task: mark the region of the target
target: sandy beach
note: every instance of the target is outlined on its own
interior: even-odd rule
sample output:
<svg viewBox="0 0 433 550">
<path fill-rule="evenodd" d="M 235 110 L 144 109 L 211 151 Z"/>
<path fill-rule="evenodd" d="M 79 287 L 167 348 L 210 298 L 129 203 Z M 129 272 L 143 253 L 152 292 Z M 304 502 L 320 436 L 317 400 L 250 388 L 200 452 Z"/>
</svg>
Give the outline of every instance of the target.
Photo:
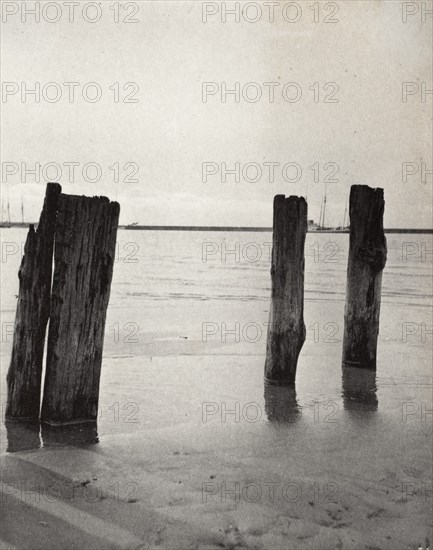
<svg viewBox="0 0 433 550">
<path fill-rule="evenodd" d="M 265 326 L 268 312 L 268 259 L 255 263 L 203 263 L 201 256 L 201 236 L 153 236 L 164 240 L 167 286 L 156 292 L 153 272 L 161 259 L 153 258 L 152 268 L 139 256 L 139 266 L 118 262 L 106 327 L 98 425 L 62 430 L 9 424 L 1 429 L 2 501 L 2 548 L 135 549 L 234 548 L 307 550 L 350 549 L 417 549 L 433 538 L 431 516 L 432 403 L 429 342 L 418 334 L 402 339 L 402 322 L 428 321 L 429 265 L 418 263 L 401 268 L 401 236 L 391 237 L 388 269 L 385 273 L 377 376 L 353 372 L 342 378 L 341 351 L 346 235 L 335 235 L 340 250 L 336 266 L 314 261 L 315 247 L 307 253 L 305 318 L 309 333 L 299 360 L 296 389 L 263 386 L 265 329 L 261 338 L 231 335 L 221 338 L 221 323 Z M 16 286 L 16 258 L 6 265 L 4 318 L 13 320 L 13 292 Z M 11 342 L 2 342 L 2 402 Z M 140 327 L 131 344 L 129 327 L 116 338 L 115 323 L 122 329 L 128 321 Z M 325 323 L 336 323 L 340 331 L 330 343 Z M 218 332 L 203 337 L 203 323 L 217 323 Z M 134 234 L 142 250 L 149 238 Z M 308 235 L 307 249 L 322 237 Z M 178 249 L 177 257 L 170 255 L 170 246 Z M 410 273 L 419 273 L 416 285 Z"/>
<path fill-rule="evenodd" d="M 179 423 L 175 419 L 174 426 L 102 436 L 98 444 L 57 445 L 55 437 L 42 449 L 17 452 L 2 457 L 3 491 L 4 548 L 58 548 L 60 542 L 64 548 L 157 548 L 358 549 L 415 549 L 431 533 L 430 450 L 428 442 L 431 436 L 430 425 L 401 424 L 399 438 L 389 431 L 387 420 L 375 418 L 376 412 L 345 411 L 348 417 L 333 424 L 316 423 L 305 410 L 305 420 L 300 419 L 289 426 L 277 422 L 269 429 L 264 422 L 214 422 Z"/>
</svg>

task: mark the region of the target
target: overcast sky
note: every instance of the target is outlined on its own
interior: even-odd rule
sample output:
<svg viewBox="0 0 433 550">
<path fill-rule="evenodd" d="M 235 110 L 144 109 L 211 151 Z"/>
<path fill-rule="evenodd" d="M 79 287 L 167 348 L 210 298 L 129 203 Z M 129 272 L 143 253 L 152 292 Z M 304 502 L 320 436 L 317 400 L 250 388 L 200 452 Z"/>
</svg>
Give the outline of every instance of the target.
<svg viewBox="0 0 433 550">
<path fill-rule="evenodd" d="M 95 24 L 84 21 L 82 9 L 89 2 L 80 2 L 72 23 L 63 1 L 43 13 L 38 24 L 30 14 L 23 23 L 20 3 L 6 2 L 9 15 L 2 25 L 2 81 L 12 83 L 3 89 L 2 168 L 16 174 L 3 175 L 3 196 L 10 196 L 12 219 L 20 220 L 20 201 L 23 194 L 27 222 L 38 219 L 45 187 L 43 173 L 38 184 L 30 173 L 22 184 L 22 163 L 28 168 L 55 162 L 63 168 L 61 181 L 64 193 L 107 196 L 121 203 L 121 223 L 205 225 L 245 225 L 268 226 L 272 224 L 272 199 L 275 193 L 308 195 L 309 217 L 318 220 L 327 175 L 327 224 L 341 224 L 346 197 L 352 183 L 385 188 L 385 226 L 432 227 L 432 176 L 421 172 L 421 162 L 431 171 L 432 94 L 421 95 L 422 83 L 431 90 L 431 15 L 424 17 L 420 10 L 403 22 L 401 1 L 367 0 L 325 3 L 300 1 L 283 16 L 285 1 L 275 5 L 274 22 L 269 22 L 269 8 L 262 4 L 262 16 L 255 24 L 229 15 L 223 23 L 220 3 L 207 3 L 207 11 L 220 10 L 203 22 L 203 2 L 140 1 L 119 8 L 119 20 L 129 16 L 138 23 L 114 22 L 116 2 L 100 2 L 102 16 Z M 23 81 L 28 88 L 56 81 L 63 94 L 56 104 L 42 98 L 38 104 L 30 94 L 22 103 Z M 229 88 L 257 82 L 245 90 L 251 100 L 258 89 L 263 95 L 259 101 L 235 100 L 231 94 L 223 104 L 220 92 L 224 81 Z M 93 104 L 82 98 L 83 85 L 95 81 L 103 92 L 100 101 Z M 101 169 L 100 182 L 85 181 L 81 172 L 86 163 L 97 163 Z M 231 170 L 240 162 L 240 182 L 228 173 L 225 183 L 221 175 L 222 162 Z M 412 86 L 406 102 L 402 102 L 402 82 L 416 82 L 419 90 Z M 257 164 L 263 173 L 259 181 L 246 181 L 241 168 L 251 162 L 246 178 L 254 180 Z M 65 82 L 77 82 L 74 102 L 70 103 Z M 79 163 L 73 182 L 69 182 L 67 162 Z M 203 101 L 203 82 L 216 83 L 207 89 L 218 92 Z M 402 180 L 402 163 L 412 163 L 406 169 L 418 172 Z M 219 170 L 204 182 L 202 172 L 205 161 L 209 172 Z M 283 100 L 284 84 L 298 83 L 285 88 L 289 100 L 299 96 L 297 103 Z M 113 101 L 116 88 L 108 89 L 119 82 L 120 102 Z M 84 13 L 89 18 L 98 17 L 92 5 Z M 46 88 L 47 97 L 55 98 L 56 87 Z M 115 163 L 119 163 L 119 183 L 114 182 Z M 269 179 L 270 164 L 274 162 L 274 182 Z M 123 103 L 128 94 L 139 102 Z M 271 88 L 276 95 L 273 104 L 268 100 Z M 246 16 L 255 18 L 254 4 Z M 59 22 L 51 23 L 45 20 L 59 16 Z M 323 23 L 324 16 L 339 22 Z M 88 180 L 95 174 L 90 164 Z M 124 83 L 136 83 L 123 91 Z M 87 88 L 91 98 L 96 88 Z"/>
</svg>

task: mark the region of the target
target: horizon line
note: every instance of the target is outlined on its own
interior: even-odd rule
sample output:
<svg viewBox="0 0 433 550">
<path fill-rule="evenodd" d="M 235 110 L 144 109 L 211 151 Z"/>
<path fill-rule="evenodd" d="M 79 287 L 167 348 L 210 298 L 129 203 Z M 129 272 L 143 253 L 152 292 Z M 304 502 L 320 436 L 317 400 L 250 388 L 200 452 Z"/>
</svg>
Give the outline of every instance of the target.
<svg viewBox="0 0 433 550">
<path fill-rule="evenodd" d="M 138 230 L 183 231 L 227 231 L 250 232 L 273 232 L 273 227 L 253 226 L 204 226 L 158 225 L 143 225 L 119 224 L 117 229 Z M 433 228 L 385 228 L 384 233 L 433 233 Z M 321 228 L 314 225 L 314 229 L 306 230 L 310 233 L 328 232 L 339 233 L 349 233 L 351 229 L 347 226 L 343 228 L 335 227 L 327 227 Z M 19 227 L 27 227 L 38 224 L 38 222 L 3 222 L 0 222 L 0 228 Z"/>
</svg>

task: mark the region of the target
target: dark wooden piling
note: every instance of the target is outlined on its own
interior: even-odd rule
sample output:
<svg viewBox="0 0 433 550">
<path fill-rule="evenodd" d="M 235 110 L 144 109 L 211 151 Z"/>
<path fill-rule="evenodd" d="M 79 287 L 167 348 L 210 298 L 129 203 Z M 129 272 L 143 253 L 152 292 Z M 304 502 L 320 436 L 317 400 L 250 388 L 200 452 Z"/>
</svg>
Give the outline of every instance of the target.
<svg viewBox="0 0 433 550">
<path fill-rule="evenodd" d="M 33 225 L 30 225 L 25 244 L 24 253 L 19 271 L 19 289 L 16 313 L 11 361 L 7 377 L 8 394 L 5 417 L 9 420 L 39 420 L 41 388 L 42 366 L 46 328 L 49 316 L 53 247 L 58 200 L 61 190 L 60 184 L 48 183 L 43 208 L 36 231 Z"/>
<path fill-rule="evenodd" d="M 269 384 L 265 384 L 264 392 L 265 410 L 267 417 L 270 422 L 278 422 L 293 423 L 298 421 L 302 415 L 302 411 L 298 404 L 295 385 L 285 386 L 280 386 Z"/>
<path fill-rule="evenodd" d="M 307 204 L 304 198 L 292 196 L 287 198 L 283 195 L 277 195 L 274 200 L 272 265 L 271 269 L 272 289 L 267 340 L 267 344 L 265 368 L 265 380 L 269 383 L 277 385 L 287 385 L 294 384 L 295 380 L 298 357 L 305 340 L 306 332 L 303 316 L 304 286 L 304 247 L 307 228 Z"/>
<path fill-rule="evenodd" d="M 100 375 L 105 323 L 111 285 L 119 211 L 119 205 L 105 197 L 82 197 L 62 194 L 59 200 L 54 257 L 55 267 L 52 291 L 45 383 L 41 417 L 43 422 L 52 425 L 73 424 L 97 420 Z"/>
<path fill-rule="evenodd" d="M 368 411 L 376 411 L 378 408 L 378 404 L 376 378 L 376 372 L 372 370 L 355 367 L 345 366 L 342 370 L 342 392 L 344 409 L 357 411 L 361 410 Z"/>
<path fill-rule="evenodd" d="M 78 447 L 84 448 L 89 446 L 93 446 L 99 442 L 97 424 L 93 422 L 92 423 L 54 426 L 44 423 L 42 423 L 40 432 L 44 448 L 57 447 L 61 446 Z"/>
<path fill-rule="evenodd" d="M 377 341 L 379 330 L 379 324 L 382 272 L 386 262 L 387 249 L 383 226 L 384 200 L 383 189 L 379 188 L 374 189 L 364 185 L 355 185 L 351 187 L 350 200 L 350 238 L 347 274 L 346 301 L 344 321 L 343 360 L 343 365 L 376 370 L 376 361 Z"/>
<path fill-rule="evenodd" d="M 38 449 L 42 446 L 40 434 L 40 426 L 39 422 L 31 421 L 33 422 L 25 422 L 9 421 L 5 421 L 7 445 L 6 451 L 11 453 L 16 452 Z"/>
</svg>

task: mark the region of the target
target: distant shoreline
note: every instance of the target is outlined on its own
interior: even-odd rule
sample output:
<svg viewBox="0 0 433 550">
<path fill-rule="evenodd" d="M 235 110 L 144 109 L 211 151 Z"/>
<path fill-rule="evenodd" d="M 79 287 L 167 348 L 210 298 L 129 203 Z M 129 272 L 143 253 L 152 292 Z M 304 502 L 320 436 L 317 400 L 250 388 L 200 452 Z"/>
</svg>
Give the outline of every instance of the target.
<svg viewBox="0 0 433 550">
<path fill-rule="evenodd" d="M 155 225 L 119 225 L 119 229 L 131 230 L 154 231 L 190 231 L 213 232 L 272 232 L 272 227 L 256 227 L 234 226 L 177 226 Z M 383 230 L 388 234 L 392 233 L 421 234 L 433 234 L 433 228 L 391 228 Z M 333 228 L 319 229 L 315 228 L 307 230 L 310 233 L 349 233 L 349 229 L 331 229 Z M 15 227 L 26 228 L 30 225 L 38 225 L 29 223 L 11 222 L 10 224 L 4 223 L 0 224 L 0 229 Z"/>
<path fill-rule="evenodd" d="M 128 226 L 120 225 L 118 229 L 135 230 L 176 231 L 206 231 L 210 232 L 214 231 L 239 232 L 272 232 L 272 227 L 266 227 L 222 226 L 143 226 L 139 225 L 133 226 Z M 410 233 L 433 234 L 433 228 L 423 228 L 419 229 L 409 228 L 391 228 L 383 230 L 387 233 Z M 349 229 L 337 229 L 329 228 L 319 229 L 316 228 L 312 229 L 308 229 L 308 233 L 349 233 Z"/>
</svg>

